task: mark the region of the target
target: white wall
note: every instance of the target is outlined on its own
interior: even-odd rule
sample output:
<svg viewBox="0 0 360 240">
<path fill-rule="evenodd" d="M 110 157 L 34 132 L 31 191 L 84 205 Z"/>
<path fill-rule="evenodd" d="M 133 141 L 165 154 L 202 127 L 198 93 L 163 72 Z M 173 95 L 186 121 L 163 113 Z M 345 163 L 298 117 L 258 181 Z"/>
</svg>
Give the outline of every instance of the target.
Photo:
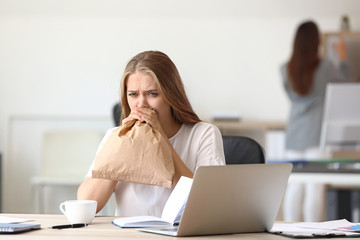
<svg viewBox="0 0 360 240">
<path fill-rule="evenodd" d="M 189 96 L 194 108 L 202 118 L 209 119 L 213 110 L 239 111 L 244 119 L 269 120 L 286 120 L 288 103 L 283 91 L 279 76 L 279 65 L 288 58 L 295 28 L 300 21 L 311 18 L 315 20 L 323 31 L 335 31 L 339 29 L 341 15 L 346 14 L 350 16 L 352 30 L 360 31 L 360 2 L 356 0 L 270 0 L 177 0 L 173 1 L 161 0 L 0 0 L 0 150 L 3 154 L 4 172 L 9 175 L 18 174 L 9 171 L 9 142 L 11 119 L 34 118 L 38 116 L 97 116 L 110 119 L 110 108 L 118 100 L 119 82 L 125 64 L 132 56 L 141 51 L 151 49 L 161 50 L 168 54 L 178 66 Z M 16 209 L 17 200 L 10 197 L 9 187 L 4 187 L 4 212 Z M 7 186 L 11 183 L 6 176 L 2 183 Z"/>
</svg>

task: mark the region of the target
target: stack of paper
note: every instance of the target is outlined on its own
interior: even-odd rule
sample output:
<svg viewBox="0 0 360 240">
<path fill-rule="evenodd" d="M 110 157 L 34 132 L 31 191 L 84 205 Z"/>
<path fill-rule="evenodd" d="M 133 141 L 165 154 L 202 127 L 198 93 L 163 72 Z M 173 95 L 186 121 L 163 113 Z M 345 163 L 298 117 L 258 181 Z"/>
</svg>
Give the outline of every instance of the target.
<svg viewBox="0 0 360 240">
<path fill-rule="evenodd" d="M 340 237 L 345 236 L 356 237 L 360 237 L 360 224 L 350 222 L 345 219 L 330 221 L 322 222 L 311 222 L 289 223 L 275 223 L 273 227 L 270 232 L 273 233 L 295 238 L 308 237 Z"/>
<path fill-rule="evenodd" d="M 1 224 L 8 223 L 20 223 L 25 222 L 32 221 L 31 219 L 17 218 L 10 217 L 4 216 L 0 216 L 0 222 Z"/>
<path fill-rule="evenodd" d="M 4 216 L 0 216 L 0 233 L 16 233 L 23 232 L 40 229 L 40 224 L 21 224 L 24 222 L 33 221 L 29 219 L 20 218 L 16 218 Z"/>
</svg>

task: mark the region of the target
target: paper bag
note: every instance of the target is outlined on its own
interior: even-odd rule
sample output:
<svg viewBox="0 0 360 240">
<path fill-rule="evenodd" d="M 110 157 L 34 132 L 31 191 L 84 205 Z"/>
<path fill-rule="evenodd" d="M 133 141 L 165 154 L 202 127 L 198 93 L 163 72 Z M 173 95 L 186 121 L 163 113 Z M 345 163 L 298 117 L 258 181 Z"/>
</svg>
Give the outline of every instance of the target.
<svg viewBox="0 0 360 240">
<path fill-rule="evenodd" d="M 94 170 L 92 172 L 92 177 L 97 178 L 102 178 L 144 184 L 161 186 L 171 188 L 173 178 L 175 171 L 171 150 L 165 138 L 156 130 L 152 128 L 149 124 L 138 121 L 134 121 L 123 125 L 113 131 L 95 158 Z"/>
</svg>

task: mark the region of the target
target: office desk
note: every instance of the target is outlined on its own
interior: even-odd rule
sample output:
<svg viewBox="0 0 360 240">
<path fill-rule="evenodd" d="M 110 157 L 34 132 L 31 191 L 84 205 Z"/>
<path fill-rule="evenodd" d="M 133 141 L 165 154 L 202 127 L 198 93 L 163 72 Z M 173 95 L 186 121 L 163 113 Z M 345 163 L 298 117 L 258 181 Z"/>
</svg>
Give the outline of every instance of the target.
<svg viewBox="0 0 360 240">
<path fill-rule="evenodd" d="M 286 126 L 286 123 L 282 121 L 212 121 L 211 123 L 215 125 L 222 131 L 228 132 L 246 130 L 260 130 L 264 131 L 275 130 L 284 130 Z"/>
<path fill-rule="evenodd" d="M 335 160 L 331 160 L 315 161 L 314 162 L 308 161 L 297 161 L 293 162 L 293 169 L 289 179 L 289 182 L 318 183 L 325 184 L 329 187 L 332 188 L 342 189 L 340 188 L 351 189 L 360 189 L 360 161 L 356 160 L 346 159 L 339 160 L 333 159 Z"/>
<path fill-rule="evenodd" d="M 291 174 L 289 178 L 289 182 L 316 183 L 326 184 L 329 188 L 344 189 L 360 189 L 360 174 L 352 173 L 299 173 L 295 172 Z"/>
<path fill-rule="evenodd" d="M 199 239 L 208 239 L 212 240 L 221 239 L 262 240 L 285 240 L 290 238 L 288 238 L 268 233 L 256 233 L 238 234 L 218 235 L 191 237 L 173 237 L 141 232 L 134 229 L 122 229 L 116 226 L 111 223 L 115 217 L 96 217 L 93 222 L 89 226 L 82 228 L 56 230 L 58 229 L 49 229 L 50 226 L 61 224 L 68 224 L 68 223 L 64 215 L 25 214 L 0 214 L 4 216 L 33 219 L 32 223 L 37 223 L 41 224 L 42 229 L 18 234 L 12 234 L 0 235 L 0 238 L 5 239 L 30 239 L 39 240 L 44 239 L 48 240 L 57 239 L 65 240 L 80 239 L 92 240 L 115 239 L 174 239 L 184 239 L 188 240 Z"/>
<path fill-rule="evenodd" d="M 322 184 L 325 188 L 323 193 L 325 197 L 323 205 L 326 206 L 326 211 L 325 220 L 331 220 L 345 218 L 352 222 L 360 222 L 360 203 L 359 199 L 360 193 L 360 161 L 347 159 L 327 160 L 310 162 L 302 161 L 297 161 L 293 163 L 294 165 L 293 170 L 289 178 L 289 184 L 296 183 L 301 183 L 305 184 L 309 183 L 314 184 Z"/>
<path fill-rule="evenodd" d="M 246 136 L 252 138 L 258 142 L 259 142 L 261 146 L 265 149 L 267 149 L 267 134 L 271 131 L 284 131 L 285 127 L 286 127 L 286 123 L 281 121 L 245 121 L 212 121 L 211 123 L 218 127 L 220 131 L 223 135 L 237 135 Z"/>
</svg>

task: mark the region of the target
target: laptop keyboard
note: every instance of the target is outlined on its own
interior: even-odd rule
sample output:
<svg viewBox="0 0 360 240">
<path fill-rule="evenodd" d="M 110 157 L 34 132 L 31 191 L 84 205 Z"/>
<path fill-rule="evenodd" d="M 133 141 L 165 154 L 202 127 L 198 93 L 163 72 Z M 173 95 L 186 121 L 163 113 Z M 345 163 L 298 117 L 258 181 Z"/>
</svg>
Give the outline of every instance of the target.
<svg viewBox="0 0 360 240">
<path fill-rule="evenodd" d="M 161 231 L 165 231 L 176 232 L 178 231 L 178 227 L 169 227 L 171 228 L 167 228 L 161 229 Z"/>
</svg>

